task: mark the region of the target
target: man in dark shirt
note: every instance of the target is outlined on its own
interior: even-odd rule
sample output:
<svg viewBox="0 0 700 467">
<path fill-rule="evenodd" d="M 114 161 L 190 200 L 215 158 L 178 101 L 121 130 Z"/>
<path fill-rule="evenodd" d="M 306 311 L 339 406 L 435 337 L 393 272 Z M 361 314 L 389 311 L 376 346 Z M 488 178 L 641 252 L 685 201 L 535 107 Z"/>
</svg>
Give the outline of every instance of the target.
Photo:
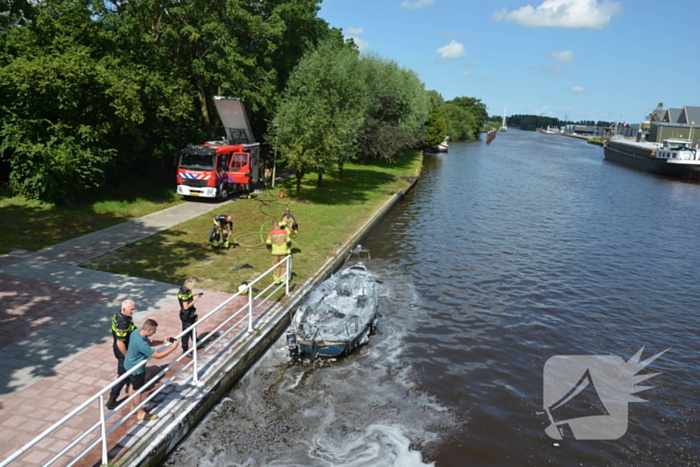
<svg viewBox="0 0 700 467">
<path fill-rule="evenodd" d="M 114 315 L 111 321 L 111 329 L 113 337 L 113 352 L 118 363 L 117 371 L 120 378 L 125 372 L 124 363 L 124 359 L 127 353 L 130 333 L 136 328 L 133 322 L 133 315 L 135 311 L 135 303 L 131 300 L 124 300 L 121 304 L 121 310 Z M 128 385 L 128 378 L 113 387 L 106 405 L 109 410 L 114 410 L 118 405 L 117 399 L 123 387 Z"/>
</svg>

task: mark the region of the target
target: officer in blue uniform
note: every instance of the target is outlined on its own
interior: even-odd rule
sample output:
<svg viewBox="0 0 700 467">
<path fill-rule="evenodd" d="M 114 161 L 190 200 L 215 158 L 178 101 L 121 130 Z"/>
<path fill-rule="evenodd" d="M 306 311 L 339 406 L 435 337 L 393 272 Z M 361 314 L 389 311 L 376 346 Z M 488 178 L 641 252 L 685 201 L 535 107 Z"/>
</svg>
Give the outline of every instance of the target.
<svg viewBox="0 0 700 467">
<path fill-rule="evenodd" d="M 118 377 L 120 377 L 125 373 L 124 360 L 127 352 L 130 335 L 136 328 L 133 322 L 133 315 L 135 311 L 135 303 L 131 300 L 124 300 L 121 304 L 121 309 L 113 317 L 111 321 L 111 329 L 113 337 L 113 352 L 118 364 Z M 117 399 L 123 387 L 128 385 L 128 378 L 113 387 L 112 387 L 108 401 L 106 405 L 109 410 L 114 410 L 118 405 Z"/>
</svg>

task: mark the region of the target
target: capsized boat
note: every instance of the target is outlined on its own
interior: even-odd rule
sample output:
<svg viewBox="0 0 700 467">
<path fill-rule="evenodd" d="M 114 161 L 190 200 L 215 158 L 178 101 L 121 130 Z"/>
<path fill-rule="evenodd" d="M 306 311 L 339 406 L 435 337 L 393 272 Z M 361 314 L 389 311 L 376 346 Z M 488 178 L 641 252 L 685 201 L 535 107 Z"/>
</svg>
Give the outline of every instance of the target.
<svg viewBox="0 0 700 467">
<path fill-rule="evenodd" d="M 363 262 L 358 261 L 337 272 L 313 290 L 292 317 L 290 328 L 287 332 L 287 343 L 291 357 L 296 359 L 307 356 L 313 359 L 317 357 L 337 357 L 349 354 L 356 348 L 368 341 L 370 333 L 376 329 L 378 318 L 378 291 L 375 279 Z"/>
</svg>

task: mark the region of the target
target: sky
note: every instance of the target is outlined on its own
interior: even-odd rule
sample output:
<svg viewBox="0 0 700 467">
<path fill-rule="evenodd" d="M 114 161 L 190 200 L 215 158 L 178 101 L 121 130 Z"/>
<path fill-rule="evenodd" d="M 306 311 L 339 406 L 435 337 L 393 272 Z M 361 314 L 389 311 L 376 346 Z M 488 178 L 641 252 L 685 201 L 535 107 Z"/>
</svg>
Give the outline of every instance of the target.
<svg viewBox="0 0 700 467">
<path fill-rule="evenodd" d="M 402 67 L 415 71 L 427 89 L 436 90 L 447 100 L 462 96 L 476 97 L 486 104 L 490 115 L 514 114 L 534 114 L 576 121 L 583 120 L 641 122 L 662 101 L 666 109 L 700 105 L 700 0 L 631 0 L 611 1 L 589 0 L 480 1 L 462 0 L 323 0 L 319 16 L 354 40 L 363 53 L 372 53 L 396 62 Z"/>
</svg>

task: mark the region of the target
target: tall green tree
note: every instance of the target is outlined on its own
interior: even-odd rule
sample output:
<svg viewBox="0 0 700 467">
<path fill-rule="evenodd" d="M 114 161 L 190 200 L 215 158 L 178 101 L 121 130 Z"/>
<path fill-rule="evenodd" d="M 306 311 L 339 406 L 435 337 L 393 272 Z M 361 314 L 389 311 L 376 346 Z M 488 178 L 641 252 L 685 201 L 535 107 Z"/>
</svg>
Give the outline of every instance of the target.
<svg viewBox="0 0 700 467">
<path fill-rule="evenodd" d="M 447 135 L 447 126 L 441 107 L 444 103 L 442 96 L 434 90 L 430 90 L 426 92 L 430 107 L 426 127 L 425 144 L 428 146 L 433 146 L 443 142 L 443 141 Z"/>
<path fill-rule="evenodd" d="M 454 104 L 449 103 L 441 106 L 441 112 L 445 119 L 446 125 L 446 133 L 453 141 L 473 139 L 474 132 L 476 128 L 476 120 L 472 113 Z"/>
<path fill-rule="evenodd" d="M 486 105 L 479 99 L 471 97 L 457 97 L 448 102 L 456 105 L 471 113 L 475 119 L 475 128 L 473 132 L 473 137 L 478 139 L 488 117 L 488 113 Z"/>
<path fill-rule="evenodd" d="M 390 160 L 403 149 L 415 146 L 424 137 L 424 126 L 428 113 L 428 101 L 423 84 L 417 77 L 413 71 L 400 68 L 395 62 L 383 59 L 374 54 L 361 58 L 361 64 L 368 96 L 367 115 L 358 142 L 363 157 L 377 157 Z"/>
<path fill-rule="evenodd" d="M 346 45 L 331 41 L 324 41 L 313 51 L 307 54 L 290 76 L 289 82 L 271 126 L 270 138 L 274 148 L 296 173 L 296 199 L 301 198 L 301 180 L 309 169 L 319 172 L 318 184 L 322 183 L 322 175 L 331 164 L 341 162 L 350 157 L 356 149 L 356 141 L 365 118 L 367 97 L 360 70 L 357 51 Z"/>
</svg>

